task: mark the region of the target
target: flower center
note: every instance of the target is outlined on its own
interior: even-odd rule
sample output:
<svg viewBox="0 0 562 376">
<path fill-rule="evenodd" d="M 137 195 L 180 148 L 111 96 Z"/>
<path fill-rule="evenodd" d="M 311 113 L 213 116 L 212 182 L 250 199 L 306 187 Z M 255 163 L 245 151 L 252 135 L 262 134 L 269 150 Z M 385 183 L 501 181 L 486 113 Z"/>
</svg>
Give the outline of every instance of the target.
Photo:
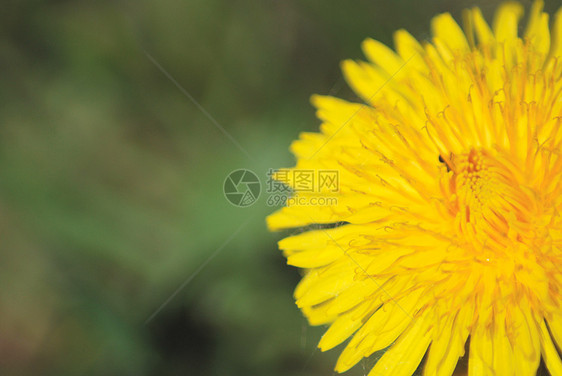
<svg viewBox="0 0 562 376">
<path fill-rule="evenodd" d="M 515 176 L 514 166 L 507 166 L 494 156 L 485 151 L 473 149 L 468 153 L 451 157 L 450 165 L 452 170 L 449 174 L 450 206 L 450 213 L 455 216 L 454 225 L 457 231 L 467 243 L 471 244 L 476 251 L 480 251 L 484 254 L 488 254 L 490 250 L 495 254 L 508 252 L 513 246 L 513 242 L 526 243 L 535 241 L 532 221 L 535 216 L 536 210 L 532 206 L 535 201 L 530 190 L 525 190 Z"/>
</svg>

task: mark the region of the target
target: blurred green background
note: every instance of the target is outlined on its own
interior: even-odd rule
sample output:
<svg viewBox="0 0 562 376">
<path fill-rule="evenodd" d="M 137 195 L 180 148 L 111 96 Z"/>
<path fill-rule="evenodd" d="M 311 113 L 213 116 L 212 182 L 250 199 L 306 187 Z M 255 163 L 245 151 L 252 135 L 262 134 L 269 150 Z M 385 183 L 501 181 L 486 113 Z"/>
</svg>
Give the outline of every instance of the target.
<svg viewBox="0 0 562 376">
<path fill-rule="evenodd" d="M 266 232 L 264 217 L 275 209 L 266 205 L 264 195 L 250 208 L 235 208 L 224 199 L 223 181 L 232 170 L 246 168 L 256 172 L 264 184 L 267 170 L 295 164 L 287 148 L 300 131 L 316 131 L 319 125 L 308 99 L 312 93 L 331 94 L 355 101 L 340 74 L 339 63 L 343 58 L 361 58 L 360 41 L 369 36 L 391 44 L 393 30 L 405 27 L 420 39 L 428 38 L 430 17 L 448 10 L 459 19 L 461 9 L 477 4 L 472 1 L 357 1 L 289 0 L 31 1 L 3 0 L 0 17 L 0 375 L 332 375 L 339 349 L 324 354 L 314 349 L 324 329 L 309 327 L 293 301 L 292 292 L 301 275 L 287 264 L 275 244 L 284 234 Z M 244 153 L 176 85 L 157 65 L 167 71 L 240 145 Z M 367 359 L 347 374 L 364 375 L 375 359 Z M 479 2 L 488 20 L 499 2 Z"/>
</svg>

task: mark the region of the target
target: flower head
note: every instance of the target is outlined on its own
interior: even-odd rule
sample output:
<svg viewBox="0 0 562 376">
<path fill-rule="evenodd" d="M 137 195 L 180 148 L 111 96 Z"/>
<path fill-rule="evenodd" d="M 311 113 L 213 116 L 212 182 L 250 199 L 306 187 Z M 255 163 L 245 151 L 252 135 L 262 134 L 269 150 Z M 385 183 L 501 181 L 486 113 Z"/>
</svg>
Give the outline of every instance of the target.
<svg viewBox="0 0 562 376">
<path fill-rule="evenodd" d="M 342 68 L 347 81 L 366 104 L 351 103 L 331 97 L 313 96 L 322 124 L 320 133 L 305 133 L 290 147 L 297 158 L 296 169 L 338 169 L 340 185 L 336 204 L 327 206 L 287 206 L 267 218 L 270 229 L 307 227 L 308 231 L 279 241 L 290 264 L 306 269 L 295 293 L 296 301 L 312 325 L 330 325 L 318 347 L 327 351 L 350 338 L 335 367 L 341 373 L 372 353 L 389 347 L 368 375 L 412 375 L 425 355 L 424 375 L 451 375 L 467 347 L 469 375 L 534 375 L 542 358 L 552 374 L 562 375 L 562 226 L 562 10 L 557 13 L 551 31 L 547 14 L 542 11 L 542 1 L 535 1 L 523 36 L 518 36 L 518 22 L 524 11 L 518 3 L 506 3 L 498 9 L 491 29 L 477 7 L 464 12 L 464 32 L 447 12 L 432 20 L 433 39 L 422 45 L 405 30 L 395 32 L 395 51 L 370 38 L 361 45 L 369 62 L 343 61 Z M 297 196 L 311 196 L 289 181 Z M 324 225 L 313 230 L 309 225 Z"/>
</svg>

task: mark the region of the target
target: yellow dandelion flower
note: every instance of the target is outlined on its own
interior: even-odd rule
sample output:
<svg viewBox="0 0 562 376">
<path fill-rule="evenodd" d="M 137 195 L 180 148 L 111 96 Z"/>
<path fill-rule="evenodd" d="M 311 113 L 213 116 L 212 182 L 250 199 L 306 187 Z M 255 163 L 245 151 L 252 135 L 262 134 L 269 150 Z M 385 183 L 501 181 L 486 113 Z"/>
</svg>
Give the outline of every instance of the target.
<svg viewBox="0 0 562 376">
<path fill-rule="evenodd" d="M 310 192 L 300 189 L 295 178 L 287 182 L 300 198 L 337 196 L 337 202 L 330 205 L 288 205 L 267 218 L 271 230 L 302 227 L 308 230 L 279 242 L 290 264 L 306 270 L 295 292 L 296 302 L 312 325 L 329 325 L 318 346 L 326 351 L 350 339 L 338 360 L 336 370 L 343 373 L 374 352 L 388 348 L 368 375 L 412 375 L 425 355 L 424 375 L 451 375 L 468 348 L 468 375 L 534 375 L 542 359 L 552 375 L 562 375 L 562 216 L 562 9 L 555 16 L 551 31 L 542 1 L 535 1 L 523 36 L 518 36 L 518 22 L 524 11 L 520 4 L 511 2 L 500 5 L 491 28 L 477 7 L 464 12 L 464 32 L 448 12 L 432 19 L 432 41 L 421 44 L 405 30 L 395 32 L 395 51 L 370 38 L 361 44 L 369 62 L 345 60 L 341 66 L 347 81 L 366 104 L 351 103 L 331 97 L 313 96 L 312 101 L 322 122 L 321 133 L 304 133 L 290 146 L 298 161 L 293 170 L 339 170 L 339 192 Z"/>
</svg>

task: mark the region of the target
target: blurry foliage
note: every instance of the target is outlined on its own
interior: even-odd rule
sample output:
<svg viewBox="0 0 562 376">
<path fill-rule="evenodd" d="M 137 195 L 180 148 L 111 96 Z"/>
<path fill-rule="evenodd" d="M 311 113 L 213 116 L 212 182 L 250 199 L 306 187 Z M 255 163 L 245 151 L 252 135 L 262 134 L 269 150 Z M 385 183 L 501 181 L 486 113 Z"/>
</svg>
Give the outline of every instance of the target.
<svg viewBox="0 0 562 376">
<path fill-rule="evenodd" d="M 429 37 L 429 19 L 436 13 L 449 10 L 457 17 L 463 7 L 475 5 L 468 1 L 356 1 L 349 3 L 314 0 L 66 1 L 29 1 L 5 0 L 0 15 L 0 179 L 0 374 L 5 375 L 325 375 L 332 374 L 338 350 L 321 355 L 315 348 L 324 328 L 310 328 L 293 302 L 292 292 L 299 278 L 298 272 L 287 266 L 275 243 L 281 235 L 267 233 L 263 218 L 274 209 L 266 207 L 264 195 L 253 207 L 242 209 L 231 206 L 222 195 L 222 180 L 235 168 L 250 168 L 265 181 L 266 170 L 294 164 L 287 147 L 300 131 L 314 131 L 319 126 L 308 100 L 312 93 L 330 94 L 354 100 L 339 71 L 339 60 L 360 57 L 360 42 L 369 35 L 390 44 L 393 30 L 404 26 L 421 39 Z M 147 58 L 149 53 L 253 156 L 248 158 Z M 247 220 L 247 225 L 147 324 L 146 320 Z M 373 362 L 371 358 L 348 374 L 363 375 Z M 496 4 L 485 3 L 484 12 L 489 15 Z"/>
</svg>

